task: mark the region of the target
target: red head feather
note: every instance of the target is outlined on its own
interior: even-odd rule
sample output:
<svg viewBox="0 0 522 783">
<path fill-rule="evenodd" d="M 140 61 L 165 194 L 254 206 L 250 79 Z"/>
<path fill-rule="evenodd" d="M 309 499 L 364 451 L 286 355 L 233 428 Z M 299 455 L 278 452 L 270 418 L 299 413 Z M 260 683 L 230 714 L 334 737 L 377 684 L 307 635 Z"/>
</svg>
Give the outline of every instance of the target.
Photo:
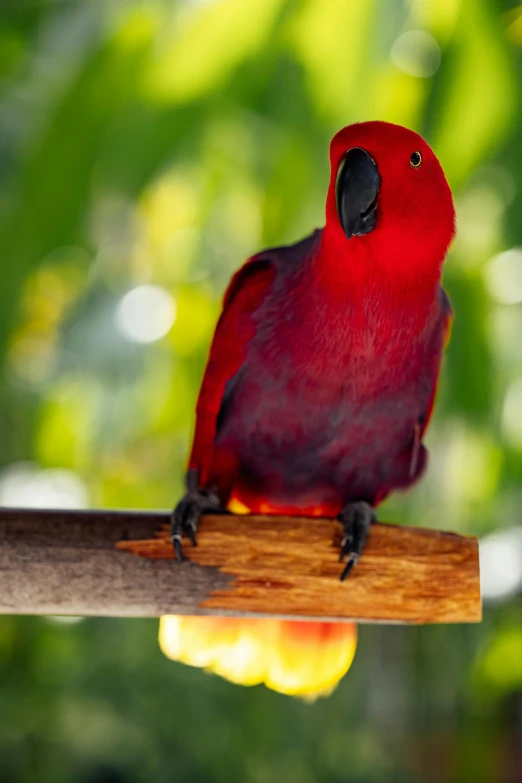
<svg viewBox="0 0 522 783">
<path fill-rule="evenodd" d="M 401 126 L 379 121 L 371 121 L 351 125 L 342 129 L 334 136 L 330 147 L 331 177 L 326 206 L 326 223 L 323 235 L 323 249 L 327 251 L 328 263 L 335 263 L 337 273 L 343 274 L 341 267 L 354 267 L 347 273 L 355 276 L 359 282 L 376 279 L 383 283 L 383 276 L 393 278 L 399 286 L 410 285 L 416 280 L 421 287 L 424 280 L 429 286 L 438 283 L 443 260 L 455 232 L 455 213 L 451 191 L 441 166 L 433 151 L 420 135 Z M 380 178 L 380 184 L 377 200 L 377 220 L 374 230 L 364 235 L 347 239 L 340 224 L 336 202 L 336 182 L 340 164 L 347 151 L 354 148 L 365 150 L 375 162 Z M 420 160 L 420 165 L 412 165 Z"/>
</svg>

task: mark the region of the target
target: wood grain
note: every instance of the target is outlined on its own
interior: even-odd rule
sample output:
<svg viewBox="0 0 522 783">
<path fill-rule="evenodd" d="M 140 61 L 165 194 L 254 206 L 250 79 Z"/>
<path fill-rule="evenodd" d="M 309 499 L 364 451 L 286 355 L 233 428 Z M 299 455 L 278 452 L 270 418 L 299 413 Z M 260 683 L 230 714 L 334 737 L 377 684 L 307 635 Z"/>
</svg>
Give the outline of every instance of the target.
<svg viewBox="0 0 522 783">
<path fill-rule="evenodd" d="M 411 623 L 478 622 L 482 619 L 477 539 L 438 531 L 381 524 L 374 525 L 364 556 L 345 583 L 338 581 L 341 569 L 337 556 L 342 527 L 331 520 L 288 517 L 253 516 L 207 516 L 202 524 L 198 536 L 198 548 L 185 544 L 185 552 L 191 563 L 206 568 L 213 568 L 232 579 L 226 587 L 212 587 L 210 593 L 198 606 L 203 610 L 238 614 L 378 622 Z M 116 548 L 158 561 L 174 558 L 166 527 L 153 540 L 121 541 Z"/>
<path fill-rule="evenodd" d="M 168 514 L 119 511 L 84 511 L 1 509 L 0 514 L 0 612 L 24 614 L 66 614 L 112 616 L 159 616 L 163 614 L 194 614 L 260 616 L 417 623 L 436 622 L 477 622 L 481 615 L 477 540 L 434 531 L 376 524 L 362 560 L 344 584 L 339 581 L 338 545 L 341 531 L 337 522 L 298 518 L 206 516 L 199 532 L 197 549 L 186 544 L 187 564 L 172 563 L 173 551 L 168 536 Z"/>
</svg>

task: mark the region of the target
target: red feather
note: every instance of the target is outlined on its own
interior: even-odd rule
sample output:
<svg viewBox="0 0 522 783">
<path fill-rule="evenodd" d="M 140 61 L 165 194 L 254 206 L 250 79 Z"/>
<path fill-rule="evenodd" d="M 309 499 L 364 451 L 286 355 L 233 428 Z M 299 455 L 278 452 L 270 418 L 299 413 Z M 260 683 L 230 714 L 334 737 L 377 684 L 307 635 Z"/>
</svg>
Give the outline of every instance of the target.
<svg viewBox="0 0 522 783">
<path fill-rule="evenodd" d="M 263 259 L 259 256 L 254 256 L 235 273 L 224 296 L 223 309 L 216 328 L 196 407 L 196 426 L 189 464 L 189 469 L 198 470 L 200 486 L 205 486 L 211 474 L 214 460 L 214 444 L 217 418 L 222 402 L 227 382 L 235 375 L 244 360 L 248 344 L 255 334 L 255 326 L 252 316 L 262 301 L 273 280 L 275 272 L 269 261 Z"/>
</svg>

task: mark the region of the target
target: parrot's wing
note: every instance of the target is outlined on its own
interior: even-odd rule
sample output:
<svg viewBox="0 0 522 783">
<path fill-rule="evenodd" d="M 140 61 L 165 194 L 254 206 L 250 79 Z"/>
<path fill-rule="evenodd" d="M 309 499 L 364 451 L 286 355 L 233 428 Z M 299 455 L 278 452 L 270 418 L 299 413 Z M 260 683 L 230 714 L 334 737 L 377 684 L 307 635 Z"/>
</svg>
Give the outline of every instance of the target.
<svg viewBox="0 0 522 783">
<path fill-rule="evenodd" d="M 218 416 L 222 403 L 227 383 L 237 372 L 245 359 L 247 347 L 255 332 L 255 325 L 252 316 L 264 299 L 265 295 L 275 276 L 275 270 L 268 258 L 260 256 L 254 256 L 234 275 L 224 296 L 223 309 L 217 324 L 196 407 L 196 426 L 192 450 L 189 462 L 189 470 L 197 470 L 199 483 L 203 487 L 208 477 L 212 456 Z"/>
<path fill-rule="evenodd" d="M 448 297 L 444 289 L 441 286 L 442 312 L 441 317 L 443 322 L 442 325 L 442 349 L 445 350 L 448 344 L 450 339 L 453 320 L 453 311 Z M 429 400 L 425 415 L 424 415 L 420 424 L 419 439 L 421 439 L 428 425 L 432 415 L 439 383 L 440 372 L 435 381 Z"/>
</svg>

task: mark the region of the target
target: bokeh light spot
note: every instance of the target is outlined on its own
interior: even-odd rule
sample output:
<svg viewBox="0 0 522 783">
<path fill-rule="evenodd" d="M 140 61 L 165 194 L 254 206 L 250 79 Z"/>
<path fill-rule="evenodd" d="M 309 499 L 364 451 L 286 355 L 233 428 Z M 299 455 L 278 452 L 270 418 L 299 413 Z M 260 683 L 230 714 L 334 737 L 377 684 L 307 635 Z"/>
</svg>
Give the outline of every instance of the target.
<svg viewBox="0 0 522 783">
<path fill-rule="evenodd" d="M 487 289 L 492 298 L 503 304 L 516 304 L 522 302 L 522 248 L 513 248 L 495 256 L 486 266 L 484 272 Z"/>
<path fill-rule="evenodd" d="M 438 42 L 430 33 L 420 30 L 414 30 L 403 33 L 395 41 L 390 52 L 390 57 L 394 65 L 400 70 L 409 75 L 421 78 L 428 78 L 434 75 L 440 66 L 441 58 L 441 52 Z"/>
<path fill-rule="evenodd" d="M 41 470 L 38 466 L 30 462 L 20 462 L 8 466 L 0 475 L 0 506 L 28 508 L 55 508 L 80 509 L 88 507 L 88 495 L 86 487 L 80 477 L 72 471 L 58 468 Z"/>
<path fill-rule="evenodd" d="M 151 343 L 165 336 L 170 330 L 176 318 L 176 304 L 169 292 L 159 286 L 149 285 L 144 285 L 135 288 L 128 292 L 121 300 L 118 305 L 115 318 L 117 327 L 121 334 L 131 341 L 139 343 Z"/>
<path fill-rule="evenodd" d="M 516 527 L 485 537 L 480 543 L 480 559 L 481 587 L 482 595 L 485 600 L 505 600 L 518 592 L 522 587 L 522 528 Z"/>
<path fill-rule="evenodd" d="M 511 444 L 516 447 L 522 448 L 522 378 L 518 378 L 509 386 L 505 396 L 502 414 L 502 427 L 504 435 Z"/>
</svg>

